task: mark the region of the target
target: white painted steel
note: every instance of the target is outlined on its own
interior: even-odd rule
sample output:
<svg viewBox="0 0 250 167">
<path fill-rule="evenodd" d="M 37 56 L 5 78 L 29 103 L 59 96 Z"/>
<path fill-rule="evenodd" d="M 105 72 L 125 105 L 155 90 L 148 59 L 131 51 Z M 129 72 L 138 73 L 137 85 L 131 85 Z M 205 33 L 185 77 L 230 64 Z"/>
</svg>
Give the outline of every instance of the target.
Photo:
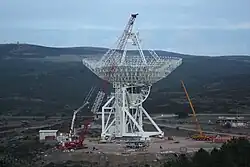
<svg viewBox="0 0 250 167">
<path fill-rule="evenodd" d="M 156 135 L 162 136 L 165 135 L 145 110 L 142 105 L 149 95 L 152 84 L 169 75 L 175 69 L 183 63 L 181 58 L 165 56 L 158 56 L 156 52 L 150 49 L 147 54 L 143 51 L 140 43 L 139 34 L 132 31 L 135 20 L 138 14 L 132 14 L 126 27 L 118 41 L 116 47 L 111 49 L 97 62 L 87 58 L 82 59 L 83 64 L 99 77 L 113 84 L 114 92 L 111 97 L 102 108 L 101 116 L 102 120 L 102 132 L 101 136 L 103 140 L 109 137 L 133 137 L 147 138 Z M 147 117 L 147 118 L 156 129 L 154 132 L 146 132 L 143 128 L 143 116 Z M 135 47 L 135 49 L 129 51 L 129 47 Z"/>
</svg>

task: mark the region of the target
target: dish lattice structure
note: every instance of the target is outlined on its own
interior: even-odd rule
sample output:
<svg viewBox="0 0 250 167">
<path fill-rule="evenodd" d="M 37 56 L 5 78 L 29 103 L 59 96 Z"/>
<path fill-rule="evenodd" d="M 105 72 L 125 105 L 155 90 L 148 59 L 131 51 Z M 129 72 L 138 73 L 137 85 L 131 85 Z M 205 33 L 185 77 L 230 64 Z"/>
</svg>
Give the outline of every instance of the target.
<svg viewBox="0 0 250 167">
<path fill-rule="evenodd" d="M 151 50 L 146 53 L 142 50 L 139 36 L 139 32 L 135 33 L 133 31 L 133 25 L 138 14 L 132 14 L 122 34 L 118 40 L 115 48 L 110 49 L 97 61 L 86 58 L 82 60 L 83 64 L 91 70 L 91 71 L 102 79 L 107 81 L 112 84 L 113 84 L 114 92 L 102 108 L 102 112 L 99 112 L 102 119 L 102 129 L 101 138 L 104 140 L 112 138 L 131 137 L 137 137 L 141 139 L 146 139 L 152 136 L 164 136 L 163 132 L 145 110 L 142 105 L 149 95 L 152 84 L 169 75 L 175 69 L 182 64 L 182 58 L 163 56 L 158 56 L 155 51 Z M 148 120 L 147 124 L 151 124 L 155 127 L 155 131 L 145 131 L 143 127 L 143 119 L 145 115 Z M 135 49 L 129 51 L 130 47 L 134 47 Z"/>
</svg>

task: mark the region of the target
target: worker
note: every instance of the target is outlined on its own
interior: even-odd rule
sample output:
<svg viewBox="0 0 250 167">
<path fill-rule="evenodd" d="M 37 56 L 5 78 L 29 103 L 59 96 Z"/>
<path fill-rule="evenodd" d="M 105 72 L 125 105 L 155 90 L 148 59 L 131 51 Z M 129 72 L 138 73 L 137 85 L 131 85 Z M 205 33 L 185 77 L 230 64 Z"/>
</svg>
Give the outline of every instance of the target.
<svg viewBox="0 0 250 167">
<path fill-rule="evenodd" d="M 163 149 L 161 145 L 160 146 L 161 151 Z"/>
</svg>

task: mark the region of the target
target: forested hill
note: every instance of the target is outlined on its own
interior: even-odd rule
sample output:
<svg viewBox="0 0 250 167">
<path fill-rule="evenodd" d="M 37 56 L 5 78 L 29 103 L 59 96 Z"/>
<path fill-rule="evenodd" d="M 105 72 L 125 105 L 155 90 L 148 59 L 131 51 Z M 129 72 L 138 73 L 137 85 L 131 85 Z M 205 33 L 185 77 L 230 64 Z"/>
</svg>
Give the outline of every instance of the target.
<svg viewBox="0 0 250 167">
<path fill-rule="evenodd" d="M 85 47 L 63 48 L 55 48 L 24 44 L 2 44 L 0 47 L 0 75 L 1 79 L 0 86 L 0 112 L 3 114 L 7 113 L 12 114 L 38 114 L 51 113 L 49 114 L 62 113 L 71 114 L 70 110 L 76 108 L 80 105 L 91 86 L 96 85 L 101 89 L 103 82 L 86 68 L 80 62 L 82 56 L 101 56 L 108 50 L 105 48 Z M 243 111 L 250 109 L 250 57 L 246 56 L 225 56 L 217 57 L 195 56 L 162 51 L 155 51 L 161 56 L 175 56 L 183 58 L 183 64 L 170 75 L 153 86 L 151 96 L 144 106 L 152 112 L 174 112 L 186 110 L 188 107 L 186 103 L 184 94 L 180 84 L 180 79 L 184 80 L 198 112 L 227 112 L 239 107 Z"/>
</svg>

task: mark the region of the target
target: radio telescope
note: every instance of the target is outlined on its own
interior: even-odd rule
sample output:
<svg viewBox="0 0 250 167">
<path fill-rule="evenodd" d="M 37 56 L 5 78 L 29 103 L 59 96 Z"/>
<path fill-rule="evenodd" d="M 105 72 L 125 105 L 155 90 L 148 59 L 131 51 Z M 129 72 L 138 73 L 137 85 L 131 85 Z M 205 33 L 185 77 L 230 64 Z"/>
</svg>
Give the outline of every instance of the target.
<svg viewBox="0 0 250 167">
<path fill-rule="evenodd" d="M 145 54 L 141 47 L 139 36 L 139 33 L 133 33 L 133 25 L 138 14 L 131 14 L 131 15 L 123 33 L 118 40 L 115 48 L 110 49 L 97 61 L 85 58 L 82 61 L 85 66 L 102 79 L 107 81 L 112 84 L 113 84 L 114 92 L 102 108 L 102 112 L 100 113 L 102 121 L 102 130 L 101 137 L 104 141 L 108 138 L 136 137 L 143 139 L 149 138 L 151 136 L 164 136 L 164 133 L 153 120 L 145 110 L 142 105 L 149 95 L 152 84 L 167 76 L 182 63 L 182 59 L 176 57 L 158 56 L 155 51 L 149 50 L 149 54 Z M 143 127 L 143 118 L 146 116 L 148 120 L 147 124 L 151 124 L 155 127 L 155 131 L 145 131 Z M 129 44 L 137 49 L 130 51 L 128 51 Z"/>
</svg>

